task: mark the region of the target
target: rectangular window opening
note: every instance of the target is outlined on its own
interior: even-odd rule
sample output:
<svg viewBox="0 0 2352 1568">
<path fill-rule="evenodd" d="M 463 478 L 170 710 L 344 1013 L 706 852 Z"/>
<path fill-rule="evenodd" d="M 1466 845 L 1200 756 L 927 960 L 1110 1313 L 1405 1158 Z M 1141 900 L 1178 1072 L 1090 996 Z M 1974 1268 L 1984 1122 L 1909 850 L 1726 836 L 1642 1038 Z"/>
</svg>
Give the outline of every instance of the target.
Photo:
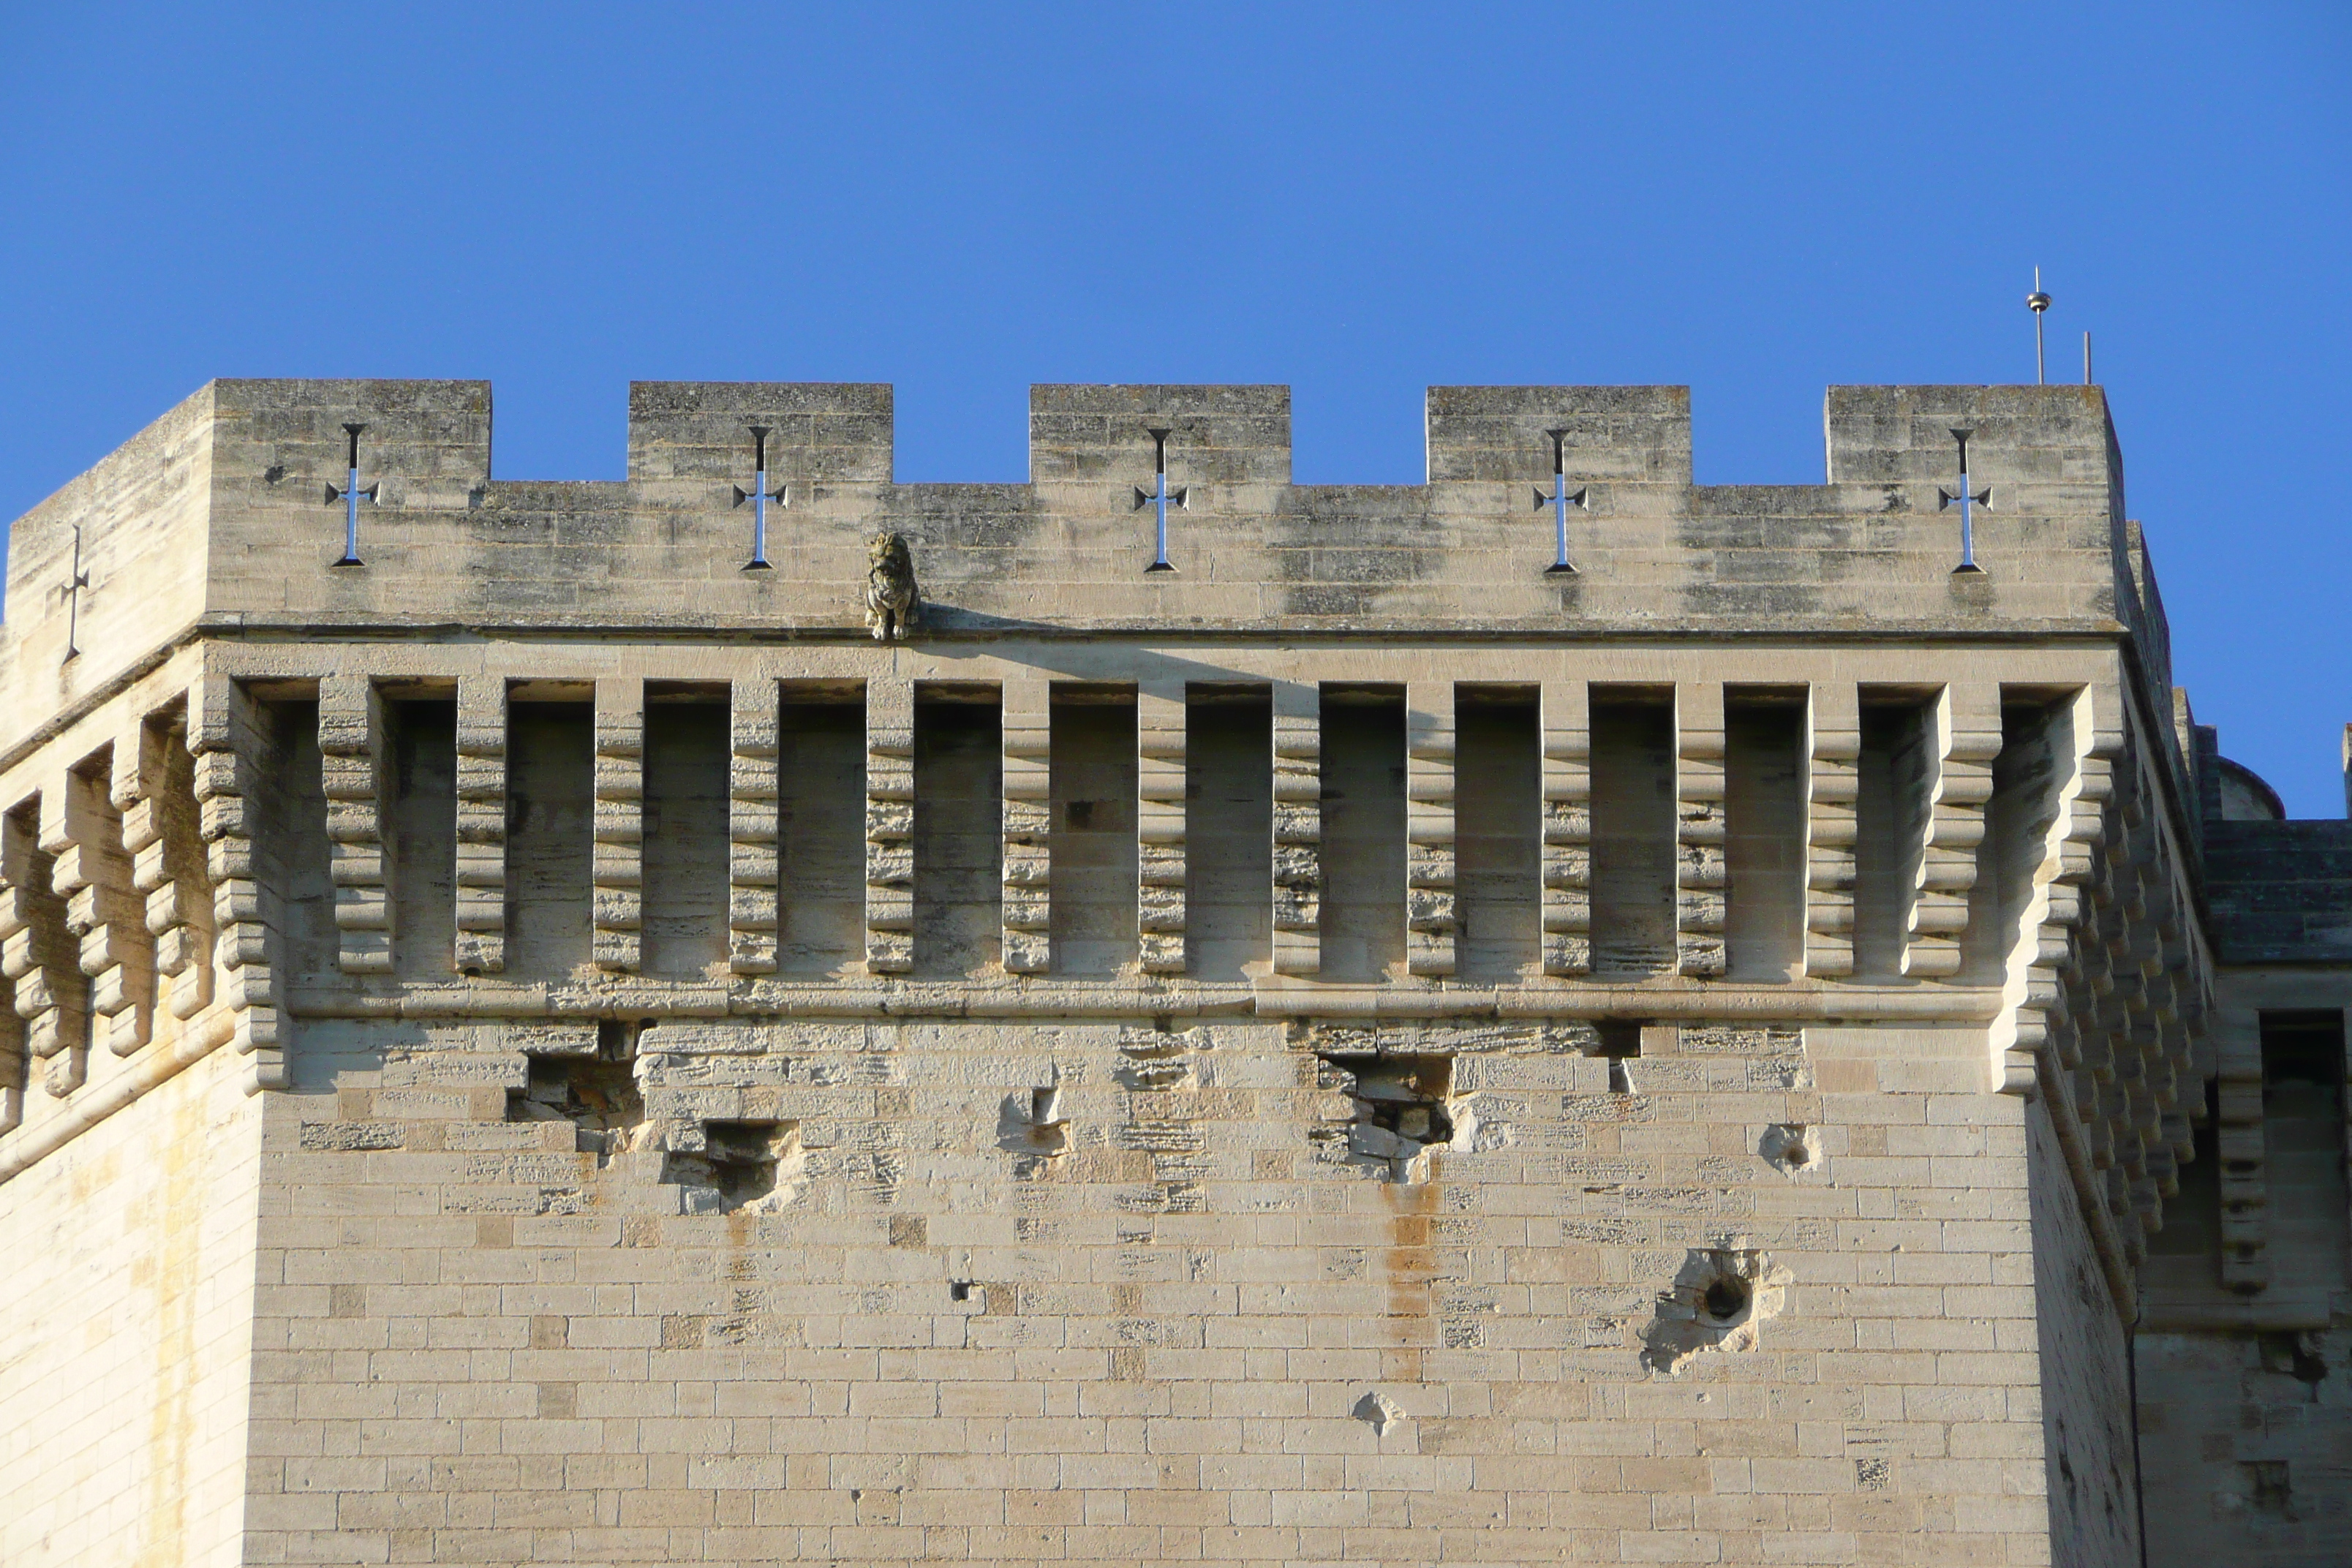
<svg viewBox="0 0 2352 1568">
<path fill-rule="evenodd" d="M 929 977 L 971 976 L 996 966 L 1002 952 L 1002 704 L 997 688 L 918 686 L 914 708 L 914 973 Z"/>
<path fill-rule="evenodd" d="M 1405 956 L 1406 902 L 1405 702 L 1402 687 L 1323 687 L 1320 697 L 1323 902 L 1320 919 L 1321 974 L 1329 979 L 1375 980 L 1402 968 Z"/>
<path fill-rule="evenodd" d="M 1676 926 L 1677 814 L 1675 713 L 1671 690 L 1597 687 L 1592 688 L 1591 710 L 1591 899 L 1593 973 L 1598 977 L 1632 978 L 1672 971 L 1677 964 Z"/>
<path fill-rule="evenodd" d="M 1727 923 L 1727 978 L 1750 982 L 1780 982 L 1799 978 L 1803 970 L 1807 867 L 1807 781 L 1805 772 L 1805 693 L 1802 689 L 1731 688 L 1726 692 L 1726 854 L 1728 888 Z"/>
<path fill-rule="evenodd" d="M 392 799 L 385 804 L 385 857 L 392 920 L 394 973 L 404 979 L 445 979 L 452 973 L 456 931 L 456 752 L 457 704 L 453 697 L 384 701 L 383 708 L 390 729 Z"/>
<path fill-rule="evenodd" d="M 255 815 L 255 881 L 264 901 L 264 918 L 277 924 L 290 983 L 297 987 L 343 985 L 332 886 L 331 854 L 326 830 L 326 804 L 318 733 L 320 707 L 315 699 L 256 698 L 255 715 L 262 743 L 252 777 L 268 783 L 250 799 Z"/>
<path fill-rule="evenodd" d="M 593 702 L 572 700 L 514 700 L 509 710 L 507 897 L 508 973 L 518 979 L 563 979 L 591 962 L 593 826 L 594 729 Z"/>
<path fill-rule="evenodd" d="M 865 911 L 866 721 L 862 697 L 799 688 L 787 682 L 779 710 L 778 742 L 779 840 L 779 973 L 804 976 L 840 974 L 863 960 Z"/>
<path fill-rule="evenodd" d="M 1055 973 L 1085 976 L 1116 975 L 1138 962 L 1138 759 L 1137 700 L 1134 690 L 1055 686 L 1050 707 L 1051 906 L 1052 963 Z"/>
<path fill-rule="evenodd" d="M 2299 1284 L 2340 1288 L 2346 1281 L 2348 1220 L 2345 1143 L 2345 1035 L 2342 1011 L 2263 1010 L 2260 1016 L 2263 1080 L 2264 1183 L 2269 1192 L 2270 1254 L 2275 1264 L 2273 1289 Z"/>
<path fill-rule="evenodd" d="M 730 745 L 729 692 L 725 686 L 648 684 L 644 721 L 643 973 L 673 979 L 700 978 L 723 973 L 727 956 L 730 847 Z"/>
<path fill-rule="evenodd" d="M 1455 689 L 1454 835 L 1456 863 L 1457 973 L 1466 979 L 1511 979 L 1539 973 L 1541 935 L 1541 733 L 1538 689 L 1527 687 L 1462 685 Z"/>
<path fill-rule="evenodd" d="M 1977 858 L 1977 873 L 1969 896 L 1969 925 L 1962 944 L 1961 979 L 1975 984 L 2000 984 L 2010 962 L 2026 938 L 2023 922 L 2036 891 L 2045 837 L 2059 808 L 2059 788 L 2071 771 L 2073 739 L 2069 698 L 2006 692 L 2001 711 L 2002 744 L 1992 766 L 1992 787 Z"/>
<path fill-rule="evenodd" d="M 1234 982 L 1270 961 L 1272 924 L 1272 696 L 1270 688 L 1195 686 L 1188 689 L 1186 717 L 1185 923 L 1187 973 L 1202 980 Z"/>
<path fill-rule="evenodd" d="M 1860 714 L 1861 747 L 1857 780 L 1854 909 L 1855 973 L 1858 978 L 1892 979 L 1901 976 L 1929 816 L 1933 770 L 1931 704 L 1916 694 L 1864 689 Z"/>
</svg>

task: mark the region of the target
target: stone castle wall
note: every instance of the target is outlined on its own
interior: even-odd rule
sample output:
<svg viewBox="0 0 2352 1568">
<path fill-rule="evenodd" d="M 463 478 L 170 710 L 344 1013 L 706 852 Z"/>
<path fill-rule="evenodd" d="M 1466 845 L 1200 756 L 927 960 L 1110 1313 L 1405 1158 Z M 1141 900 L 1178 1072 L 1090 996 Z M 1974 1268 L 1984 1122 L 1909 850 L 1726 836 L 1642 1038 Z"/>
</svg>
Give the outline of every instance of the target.
<svg viewBox="0 0 2352 1568">
<path fill-rule="evenodd" d="M 1028 486 L 891 484 L 887 388 L 639 385 L 624 482 L 527 486 L 490 479 L 488 388 L 472 383 L 218 383 L 18 526 L 0 721 L 0 1213 L 22 1226 L 81 1203 L 65 1173 L 236 1072 L 254 1093 L 208 1158 L 255 1158 L 249 1426 L 210 1440 L 251 1493 L 228 1556 L 256 1561 L 1745 1561 L 2137 1562 L 2127 1330 L 2214 1071 L 2196 804 L 2159 648 L 2163 616 L 2099 397 L 2076 388 L 1842 389 L 1831 395 L 1826 487 L 1693 487 L 1680 389 L 1437 389 L 1424 487 L 1293 487 L 1283 388 L 1037 388 Z M 863 625 L 867 538 L 905 537 L 925 598 L 912 638 L 877 644 Z M 99 541 L 76 658 L 43 588 L 61 526 Z M 1951 427 L 1969 427 L 1984 574 L 1956 574 Z M 142 600 L 138 550 L 194 529 L 193 598 Z M 1149 574 L 1152 428 L 1170 428 L 1174 574 Z M 768 430 L 772 566 L 746 572 L 753 424 Z M 362 424 L 361 566 L 340 566 L 345 424 Z M 26 1430 L 14 1449 L 60 1496 L 110 1483 Z M 1570 488 L 1572 574 L 1551 574 L 1554 479 Z M 45 1330 L 39 1377 L 81 1363 Z"/>
</svg>

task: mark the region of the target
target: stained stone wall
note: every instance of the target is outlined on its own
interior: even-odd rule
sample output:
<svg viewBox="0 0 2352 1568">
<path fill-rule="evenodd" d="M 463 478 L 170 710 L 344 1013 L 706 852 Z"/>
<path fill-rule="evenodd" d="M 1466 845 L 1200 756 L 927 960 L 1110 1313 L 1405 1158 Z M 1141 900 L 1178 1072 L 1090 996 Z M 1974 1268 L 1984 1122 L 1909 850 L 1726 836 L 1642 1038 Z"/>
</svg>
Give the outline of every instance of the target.
<svg viewBox="0 0 2352 1568">
<path fill-rule="evenodd" d="M 2042 1549 L 2044 1363 L 2100 1339 L 2063 1232 L 2050 1250 L 2063 1300 L 2047 1301 L 2029 1223 L 2035 1179 L 2071 1204 L 2063 1178 L 2029 1168 L 2021 1103 L 1987 1096 L 1965 1031 L 1651 1028 L 1619 1092 L 1587 1026 L 1288 1027 L 1213 1019 L 1188 1025 L 653 1024 L 620 1045 L 642 1103 L 619 1137 L 513 1109 L 540 1062 L 595 1060 L 593 1026 L 338 1024 L 311 1031 L 289 1093 L 270 1099 L 260 1333 L 253 1540 L 285 1561 L 372 1550 L 450 1561 L 1434 1561 L 1465 1535 L 1507 1561 L 1754 1559 L 1795 1548 L 1825 1562 L 2022 1561 Z M 1358 1150 L 1354 1063 L 1446 1058 L 1454 1140 L 1415 1173 Z M 1659 1299 L 1717 1248 L 1754 1249 L 1785 1287 L 1744 1335 Z M 761 1195 L 722 1199 L 679 1152 L 745 1123 L 789 1128 L 790 1173 Z M 2105 1430 L 2126 1419 L 2118 1387 L 2089 1376 L 2070 1409 Z M 1791 1168 L 1758 1152 L 1774 1128 L 1815 1129 L 1811 1163 Z M 2131 1535 L 2113 1532 L 2068 1562 L 2131 1562 Z M 2035 1321 L 2055 1318 L 2081 1340 L 2042 1349 Z"/>
<path fill-rule="evenodd" d="M 2169 1213 L 2216 1166 L 2218 1278 L 2311 1304 L 2302 1232 L 2248 1215 L 2243 1067 L 2218 999 L 2199 752 L 2161 665 L 2168 632 L 2100 395 L 2082 388 L 1836 389 L 1825 486 L 1695 487 L 1680 388 L 1434 388 L 1424 486 L 1294 486 L 1284 387 L 1038 387 L 1027 485 L 895 485 L 887 387 L 640 384 L 625 481 L 499 481 L 480 383 L 217 383 L 18 524 L 0 671 L 0 1230 L 26 1260 L 0 1289 L 0 1457 L 34 1508 L 1 1525 L 9 1563 L 1569 1562 L 2133 1564 L 2141 1555 L 2131 1352 Z M 926 599 L 917 636 L 877 644 L 863 624 L 868 539 L 904 536 Z M 1994 498 L 1968 579 L 1936 501 L 1956 423 Z M 1169 428 L 1176 572 L 1146 574 L 1150 428 Z M 81 525 L 90 646 L 68 659 L 51 570 Z M 1570 520 L 1575 574 L 1547 574 L 1554 431 L 1585 500 Z M 768 431 L 772 567 L 746 570 L 751 426 Z M 337 568 L 345 424 L 362 424 L 362 566 Z"/>
</svg>

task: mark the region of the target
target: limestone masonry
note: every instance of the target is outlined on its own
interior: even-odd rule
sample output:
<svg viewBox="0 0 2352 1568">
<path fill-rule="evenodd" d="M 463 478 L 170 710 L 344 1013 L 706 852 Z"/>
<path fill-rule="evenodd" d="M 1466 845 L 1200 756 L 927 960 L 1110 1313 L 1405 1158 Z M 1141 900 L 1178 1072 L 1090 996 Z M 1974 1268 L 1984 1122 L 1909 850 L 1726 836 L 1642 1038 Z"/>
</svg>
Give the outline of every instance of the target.
<svg viewBox="0 0 2352 1568">
<path fill-rule="evenodd" d="M 485 383 L 216 381 L 13 526 L 0 660 L 0 1562 L 17 1568 L 320 1563 L 1386 1563 L 2324 1564 L 2352 1559 L 2352 1332 L 2344 1010 L 2352 1004 L 2352 823 L 2295 821 L 2192 720 L 2102 392 L 2067 386 L 1832 388 L 1823 486 L 1695 486 L 1684 388 L 1433 388 L 1422 486 L 1294 485 L 1286 387 L 1038 386 L 1027 484 L 896 484 L 887 385 L 637 384 L 621 482 L 494 480 Z M 1164 452 L 1170 570 L 1152 570 Z"/>
</svg>

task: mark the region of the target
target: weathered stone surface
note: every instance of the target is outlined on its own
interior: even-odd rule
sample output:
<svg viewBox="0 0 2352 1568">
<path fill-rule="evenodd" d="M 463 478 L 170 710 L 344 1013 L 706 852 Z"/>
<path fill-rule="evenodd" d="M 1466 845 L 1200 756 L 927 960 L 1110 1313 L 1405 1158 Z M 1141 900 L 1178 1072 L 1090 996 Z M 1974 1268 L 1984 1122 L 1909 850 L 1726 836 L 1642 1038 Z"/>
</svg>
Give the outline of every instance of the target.
<svg viewBox="0 0 2352 1568">
<path fill-rule="evenodd" d="M 2229 818 L 2217 759 L 2169 684 L 2168 627 L 2100 393 L 2075 387 L 1836 388 L 1824 486 L 1696 486 L 1683 388 L 1432 388 L 1425 485 L 1294 486 L 1286 387 L 1035 387 L 1030 484 L 897 485 L 887 386 L 638 383 L 621 482 L 496 480 L 482 383 L 215 382 L 16 525 L 0 663 L 0 1244 L 13 1259 L 0 1376 L 1 1561 L 1823 1561 L 2117 1564 L 2151 1561 L 2305 1561 L 2343 1492 L 2343 1053 L 2315 1020 L 2352 1001 L 2352 857 L 2338 826 Z M 888 647 L 864 633 L 867 539 L 908 542 L 925 619 Z M 1969 426 L 1984 578 L 1954 581 L 1952 427 Z M 1564 575 L 1530 493 L 1554 476 L 1554 437 L 1580 507 Z M 1172 573 L 1147 573 L 1153 429 L 1168 430 Z M 338 566 L 346 424 L 362 424 L 362 566 Z M 80 526 L 83 653 L 66 661 L 58 582 Z M 772 570 L 747 572 L 744 492 L 766 474 Z M 2138 1323 L 2141 1477 L 2127 1389 Z"/>
</svg>

